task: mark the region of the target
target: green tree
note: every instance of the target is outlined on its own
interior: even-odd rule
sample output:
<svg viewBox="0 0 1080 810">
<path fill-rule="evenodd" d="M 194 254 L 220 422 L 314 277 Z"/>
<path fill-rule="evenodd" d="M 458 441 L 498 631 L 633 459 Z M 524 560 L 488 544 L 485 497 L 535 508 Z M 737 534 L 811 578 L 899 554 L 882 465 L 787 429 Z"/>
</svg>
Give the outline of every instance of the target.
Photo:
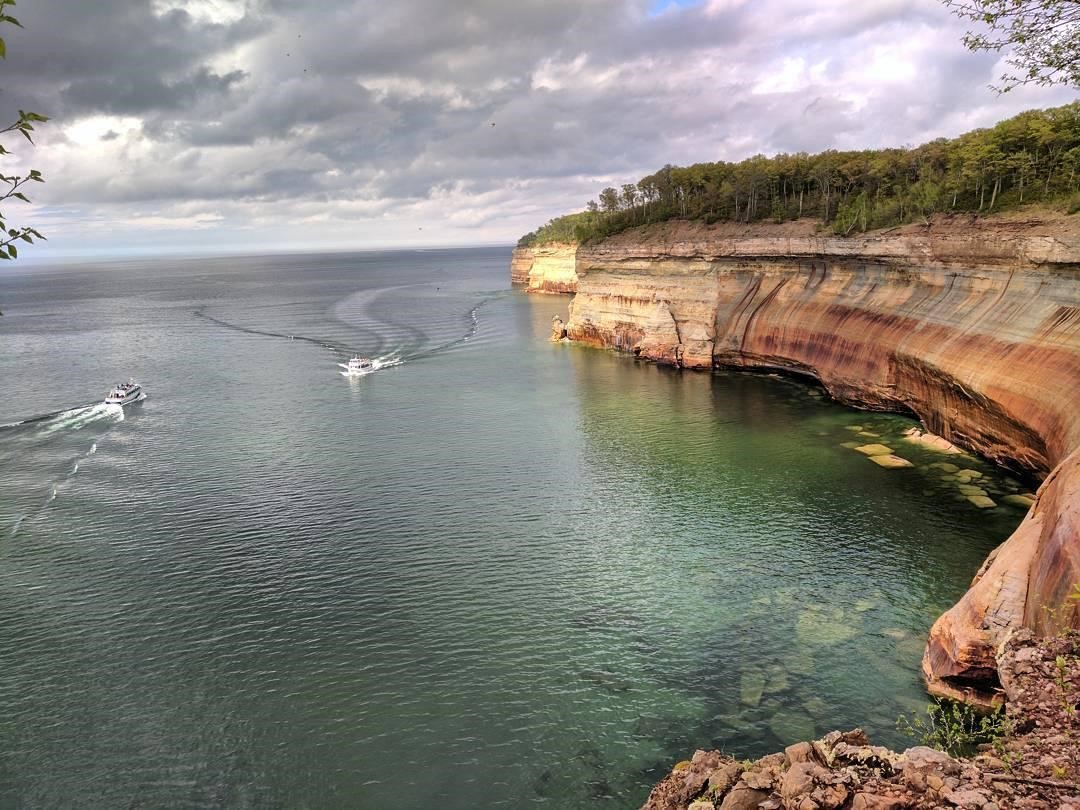
<svg viewBox="0 0 1080 810">
<path fill-rule="evenodd" d="M 16 242 L 32 243 L 35 238 L 45 239 L 37 230 L 29 226 L 11 227 L 1 207 L 0 209 L 0 260 L 10 260 L 18 257 Z M 32 182 L 44 182 L 40 172 L 30 168 L 25 175 L 10 175 L 0 172 L 0 205 L 12 200 L 31 202 L 22 190 L 25 185 Z M 18 119 L 13 123 L 0 129 L 0 137 L 9 133 L 20 133 L 29 143 L 33 143 L 34 124 L 48 121 L 47 117 L 31 112 L 19 110 Z M 0 0 L 0 22 L 22 27 L 21 23 L 7 12 L 9 8 L 16 5 L 15 0 Z M 3 38 L 0 38 L 0 58 L 6 58 L 6 45 Z M 12 154 L 0 140 L 0 157 L 8 156 Z"/>
<path fill-rule="evenodd" d="M 1044 85 L 1063 84 L 1080 87 L 1080 0 L 942 0 L 958 17 L 983 25 L 986 31 L 968 31 L 962 41 L 972 51 L 1009 51 L 1007 62 L 1015 71 L 1001 75 L 998 92 L 1006 92 L 1018 86 L 1028 84 Z"/>
<path fill-rule="evenodd" d="M 607 188 L 580 213 L 559 217 L 525 238 L 531 244 L 573 239 L 580 242 L 603 238 L 641 224 L 680 218 L 705 222 L 732 221 L 750 224 L 768 219 L 779 222 L 815 215 L 841 236 L 916 221 L 926 221 L 939 212 L 993 213 L 1033 203 L 1057 203 L 1069 213 L 1080 213 L 1080 101 L 1057 108 L 1023 112 L 988 129 L 975 130 L 952 139 L 941 138 L 914 148 L 786 154 L 769 158 L 759 154 L 739 162 L 698 163 L 687 167 L 667 166 L 633 184 Z"/>
<path fill-rule="evenodd" d="M 619 193 L 614 187 L 607 187 L 599 194 L 600 206 L 601 210 L 608 214 L 613 214 L 619 210 Z"/>
</svg>

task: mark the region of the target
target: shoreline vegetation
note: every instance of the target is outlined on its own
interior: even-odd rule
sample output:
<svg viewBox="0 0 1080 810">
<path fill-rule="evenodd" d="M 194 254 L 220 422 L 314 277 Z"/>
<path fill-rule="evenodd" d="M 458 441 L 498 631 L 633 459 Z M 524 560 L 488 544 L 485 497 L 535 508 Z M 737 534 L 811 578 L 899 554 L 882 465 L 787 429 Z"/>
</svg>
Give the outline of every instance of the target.
<svg viewBox="0 0 1080 810">
<path fill-rule="evenodd" d="M 990 128 L 974 130 L 952 139 L 938 139 L 916 147 L 754 156 L 736 163 L 710 162 L 683 167 L 668 165 L 635 183 L 606 188 L 580 212 L 560 216 L 518 240 L 518 248 L 560 243 L 592 243 L 638 226 L 678 219 L 715 223 L 785 222 L 816 217 L 822 230 L 841 236 L 928 221 L 936 214 L 995 214 L 1038 203 L 1060 206 L 1069 214 L 1080 212 L 1080 101 L 1063 106 L 1021 113 Z"/>
</svg>

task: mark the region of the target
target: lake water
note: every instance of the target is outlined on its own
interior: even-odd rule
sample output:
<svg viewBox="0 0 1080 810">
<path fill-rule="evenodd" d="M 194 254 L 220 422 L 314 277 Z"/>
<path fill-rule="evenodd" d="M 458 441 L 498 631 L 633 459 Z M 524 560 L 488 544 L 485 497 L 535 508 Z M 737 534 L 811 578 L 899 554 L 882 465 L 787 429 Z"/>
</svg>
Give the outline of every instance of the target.
<svg viewBox="0 0 1080 810">
<path fill-rule="evenodd" d="M 551 316 L 566 311 L 567 298 L 529 296 L 508 288 L 509 248 L 149 261 L 7 270 L 0 282 L 0 629 L 0 807 L 428 808 L 638 806 L 659 777 L 696 747 L 721 747 L 744 759 L 813 735 L 860 724 L 883 744 L 906 745 L 893 726 L 897 715 L 925 705 L 918 669 L 925 631 L 962 592 L 984 557 L 1023 517 L 1013 506 L 980 511 L 965 500 L 944 462 L 976 470 L 991 497 L 1023 488 L 974 457 L 944 458 L 898 441 L 909 419 L 847 410 L 801 384 L 757 375 L 680 373 L 606 352 L 547 342 Z M 916 463 L 913 469 L 884 471 L 850 448 L 852 442 L 885 442 Z M 122 412 L 97 405 L 111 384 L 131 376 L 143 384 L 148 398 Z M 337 367 L 355 352 L 398 363 L 358 379 L 345 379 Z"/>
</svg>

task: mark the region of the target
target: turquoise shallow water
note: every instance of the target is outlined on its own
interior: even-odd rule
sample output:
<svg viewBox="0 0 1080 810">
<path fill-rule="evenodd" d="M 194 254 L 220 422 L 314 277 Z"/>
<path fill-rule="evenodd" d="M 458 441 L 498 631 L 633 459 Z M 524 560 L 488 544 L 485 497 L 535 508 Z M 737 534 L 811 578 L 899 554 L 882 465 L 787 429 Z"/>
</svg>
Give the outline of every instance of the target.
<svg viewBox="0 0 1080 810">
<path fill-rule="evenodd" d="M 120 263 L 25 270 L 0 276 L 0 425 L 0 807 L 402 807 L 637 806 L 663 771 L 698 747 L 717 746 L 747 758 L 831 728 L 861 725 L 882 743 L 905 744 L 892 728 L 896 715 L 924 704 L 917 670 L 924 634 L 935 617 L 962 593 L 981 560 L 1023 517 L 1013 506 L 977 511 L 940 462 L 975 470 L 991 496 L 1022 488 L 974 457 L 946 458 L 899 442 L 907 418 L 853 412 L 794 382 L 755 375 L 678 373 L 613 354 L 546 342 L 551 315 L 565 312 L 567 299 L 528 296 L 507 288 L 505 248 Z M 112 382 L 134 375 L 149 397 L 120 416 L 95 405 Z M 843 444 L 881 440 L 917 465 L 886 472 Z M 343 379 L 336 367 L 355 351 L 401 363 L 358 380 Z"/>
</svg>

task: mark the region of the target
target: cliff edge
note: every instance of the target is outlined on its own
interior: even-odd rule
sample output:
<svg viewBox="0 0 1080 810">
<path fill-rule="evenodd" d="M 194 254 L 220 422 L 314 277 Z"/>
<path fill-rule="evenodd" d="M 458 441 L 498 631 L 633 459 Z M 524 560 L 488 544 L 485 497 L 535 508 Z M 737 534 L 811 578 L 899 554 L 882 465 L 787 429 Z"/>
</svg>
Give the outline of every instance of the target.
<svg viewBox="0 0 1080 810">
<path fill-rule="evenodd" d="M 672 222 L 630 230 L 593 245 L 557 247 L 561 279 L 569 279 L 567 252 L 574 252 L 575 295 L 566 332 L 571 340 L 616 349 L 680 367 L 770 369 L 804 375 L 820 382 L 835 398 L 858 407 L 914 413 L 930 431 L 1043 482 L 1027 519 L 984 563 L 967 595 L 934 624 L 923 661 L 931 692 L 986 703 L 998 696 L 995 652 L 1010 630 L 1027 627 L 1043 634 L 1080 623 L 1080 603 L 1067 597 L 1080 578 L 1080 216 L 1018 213 L 999 217 L 956 216 L 845 238 L 820 233 L 812 221 L 746 225 Z M 532 263 L 557 261 L 551 253 L 534 255 Z"/>
<path fill-rule="evenodd" d="M 511 259 L 511 283 L 524 285 L 528 292 L 562 294 L 576 292 L 577 282 L 576 265 L 578 245 L 574 243 L 553 243 L 549 244 L 515 248 Z"/>
</svg>

